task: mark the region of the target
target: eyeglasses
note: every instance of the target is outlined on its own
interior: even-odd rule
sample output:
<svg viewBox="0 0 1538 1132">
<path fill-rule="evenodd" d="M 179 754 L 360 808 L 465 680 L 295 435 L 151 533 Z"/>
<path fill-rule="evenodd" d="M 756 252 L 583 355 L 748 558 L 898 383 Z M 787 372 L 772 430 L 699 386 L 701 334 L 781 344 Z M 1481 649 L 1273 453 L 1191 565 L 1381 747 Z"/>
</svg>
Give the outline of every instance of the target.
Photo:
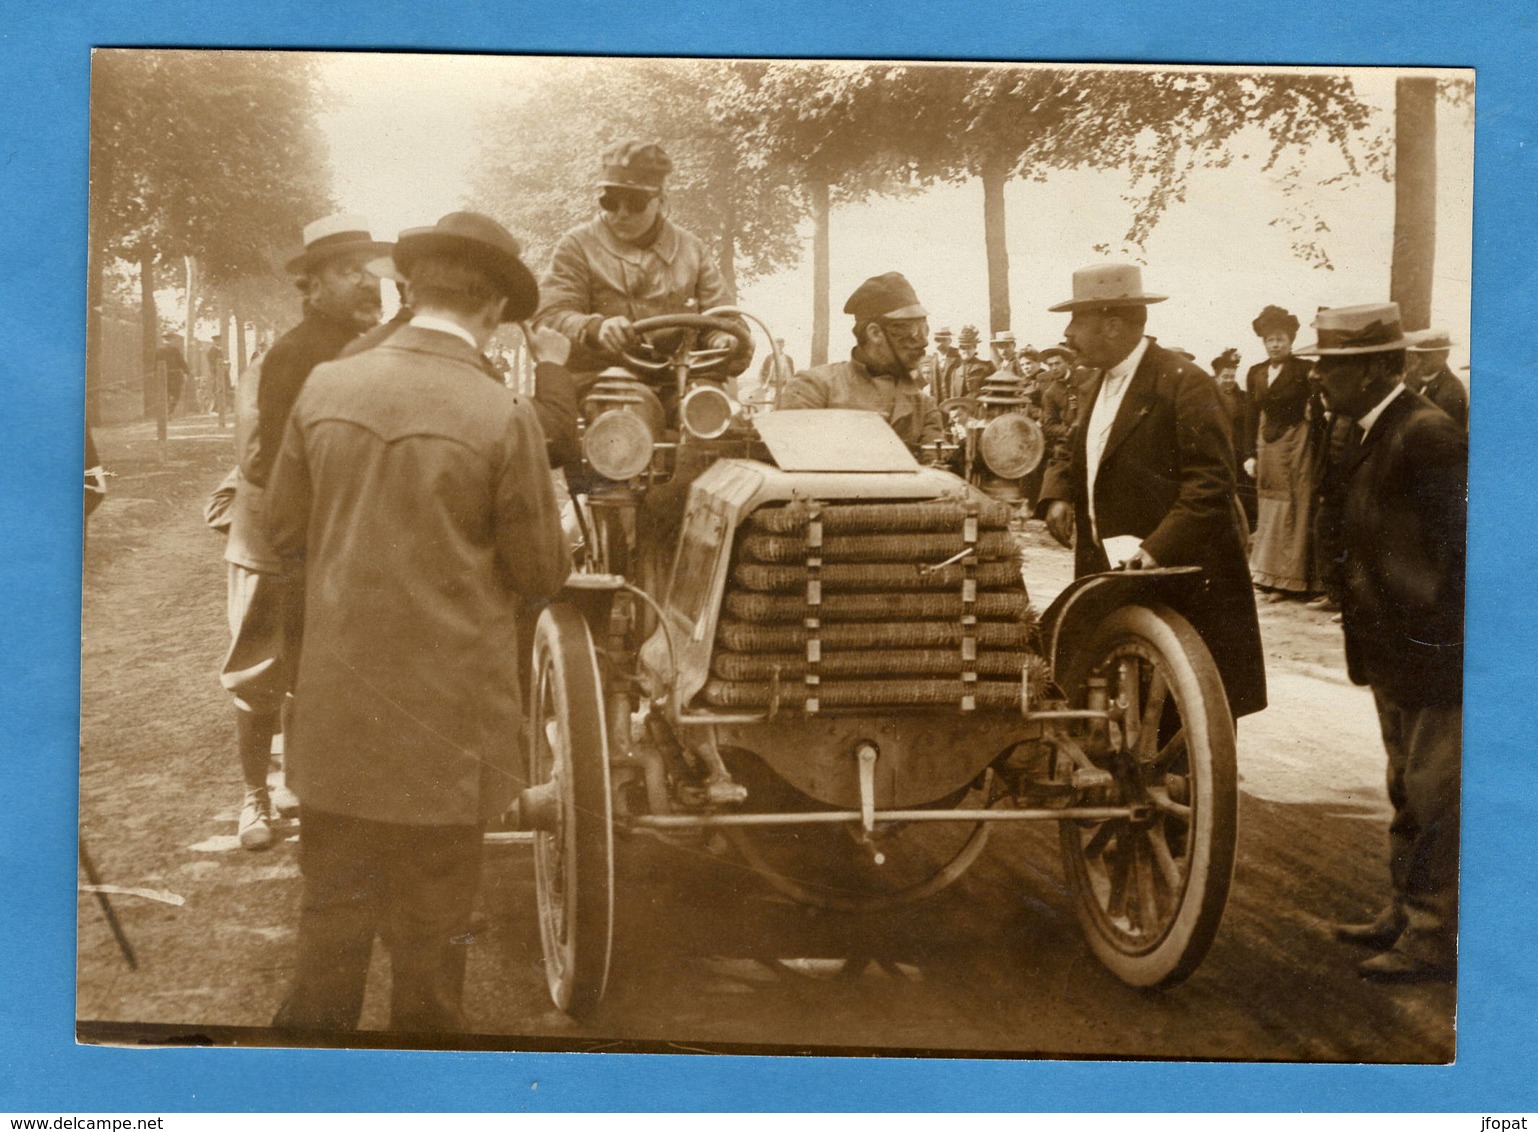
<svg viewBox="0 0 1538 1132">
<path fill-rule="evenodd" d="M 378 282 L 378 277 L 370 268 L 371 259 L 360 261 L 351 261 L 343 259 L 338 259 L 325 265 L 321 270 L 342 281 L 361 283 L 371 281 Z"/>
<path fill-rule="evenodd" d="M 605 212 L 615 213 L 623 211 L 638 214 L 644 212 L 655 198 L 655 194 L 639 190 L 608 189 L 600 196 L 599 205 Z"/>
</svg>

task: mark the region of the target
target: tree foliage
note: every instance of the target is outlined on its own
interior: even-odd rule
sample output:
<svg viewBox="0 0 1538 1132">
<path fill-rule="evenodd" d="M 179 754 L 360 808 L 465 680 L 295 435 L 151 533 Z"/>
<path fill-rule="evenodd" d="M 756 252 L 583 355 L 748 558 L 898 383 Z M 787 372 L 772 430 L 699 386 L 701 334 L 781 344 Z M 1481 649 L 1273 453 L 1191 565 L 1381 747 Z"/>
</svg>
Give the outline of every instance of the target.
<svg viewBox="0 0 1538 1132">
<path fill-rule="evenodd" d="M 313 61 L 303 55 L 265 52 L 99 50 L 93 57 L 92 146 L 92 235 L 101 254 L 125 259 L 197 257 L 212 285 L 249 275 L 272 274 L 276 249 L 294 244 L 304 223 L 331 210 L 329 167 L 314 112 L 320 107 Z"/>
<path fill-rule="evenodd" d="M 498 217 L 525 241 L 531 260 L 544 259 L 561 233 L 593 215 L 600 154 L 610 144 L 630 137 L 662 143 L 675 166 L 667 186 L 670 216 L 711 245 L 727 276 L 750 280 L 793 264 L 798 254 L 796 223 L 799 218 L 786 176 L 756 162 L 745 144 L 731 91 L 753 81 L 762 64 L 693 60 L 569 60 L 533 93 L 511 88 L 500 106 L 480 124 L 484 140 L 472 183 L 472 204 Z"/>
</svg>

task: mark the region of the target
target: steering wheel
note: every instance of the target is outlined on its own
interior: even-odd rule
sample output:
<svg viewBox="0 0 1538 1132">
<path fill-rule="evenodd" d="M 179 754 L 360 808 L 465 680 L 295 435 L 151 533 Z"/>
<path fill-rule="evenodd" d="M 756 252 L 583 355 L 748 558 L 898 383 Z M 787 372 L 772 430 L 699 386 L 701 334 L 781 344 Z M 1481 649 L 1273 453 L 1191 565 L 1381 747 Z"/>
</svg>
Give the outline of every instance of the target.
<svg viewBox="0 0 1538 1132">
<path fill-rule="evenodd" d="M 668 331 L 683 331 L 680 343 L 670 355 L 663 354 L 662 350 L 649 344 L 650 358 L 629 350 L 620 352 L 625 363 L 639 373 L 659 375 L 682 368 L 689 375 L 716 368 L 735 358 L 748 358 L 752 352 L 751 338 L 745 326 L 733 319 L 694 314 L 672 314 L 639 320 L 632 325 L 638 337 Z M 730 335 L 736 340 L 733 346 L 702 349 L 693 348 L 700 336 L 711 331 L 719 331 Z"/>
</svg>

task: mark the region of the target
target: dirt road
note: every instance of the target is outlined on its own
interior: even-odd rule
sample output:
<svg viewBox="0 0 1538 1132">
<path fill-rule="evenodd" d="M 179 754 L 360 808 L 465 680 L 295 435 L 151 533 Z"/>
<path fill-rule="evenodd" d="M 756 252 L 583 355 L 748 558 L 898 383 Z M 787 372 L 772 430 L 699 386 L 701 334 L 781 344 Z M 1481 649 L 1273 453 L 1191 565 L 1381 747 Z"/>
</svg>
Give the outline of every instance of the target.
<svg viewBox="0 0 1538 1132">
<path fill-rule="evenodd" d="M 484 1044 L 500 1047 L 927 1051 L 1036 1055 L 1440 1062 L 1453 1056 L 1454 987 L 1372 987 L 1353 974 L 1359 955 L 1330 939 L 1327 921 L 1370 913 L 1385 896 L 1383 759 L 1369 694 L 1345 681 L 1339 627 L 1317 612 L 1287 604 L 1261 607 L 1272 705 L 1240 726 L 1241 820 L 1239 864 L 1225 922 L 1206 962 L 1184 986 L 1157 995 L 1127 989 L 1099 966 L 1083 941 L 1061 880 L 1054 828 L 1010 827 L 995 833 L 979 865 L 943 894 L 896 911 L 862 916 L 809 911 L 780 899 L 730 854 L 634 842 L 621 847 L 619 922 L 610 993 L 591 1024 L 579 1027 L 550 1007 L 541 967 L 528 846 L 491 845 L 467 992 L 468 1013 Z M 284 991 L 290 970 L 299 885 L 292 837 L 266 854 L 239 851 L 234 836 L 240 789 L 229 704 L 215 677 L 226 638 L 221 540 L 201 525 L 201 500 L 225 472 L 232 443 L 207 417 L 176 422 L 163 456 L 143 425 L 97 432 L 105 464 L 118 473 L 90 528 L 83 609 L 82 828 L 105 883 L 136 891 L 113 897 L 142 965 L 129 973 L 92 899 L 81 896 L 78 1016 L 83 1023 L 143 1023 L 167 1033 L 261 1040 L 220 1028 L 264 1026 Z M 1069 557 L 1032 529 L 1026 566 L 1034 601 L 1042 608 L 1070 577 Z M 377 956 L 364 1026 L 385 1024 L 387 963 Z"/>
</svg>

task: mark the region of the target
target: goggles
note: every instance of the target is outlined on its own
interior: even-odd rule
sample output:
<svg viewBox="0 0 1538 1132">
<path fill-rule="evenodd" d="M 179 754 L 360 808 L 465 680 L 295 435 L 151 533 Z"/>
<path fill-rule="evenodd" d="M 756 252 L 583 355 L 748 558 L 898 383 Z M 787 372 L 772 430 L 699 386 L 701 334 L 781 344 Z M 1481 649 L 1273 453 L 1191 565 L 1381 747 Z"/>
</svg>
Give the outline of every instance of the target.
<svg viewBox="0 0 1538 1132">
<path fill-rule="evenodd" d="M 921 346 L 928 343 L 928 324 L 925 318 L 889 320 L 883 318 L 879 321 L 890 342 Z"/>
<path fill-rule="evenodd" d="M 641 190 L 607 188 L 599 198 L 600 208 L 606 212 L 617 213 L 622 211 L 639 214 L 645 211 L 657 195 Z"/>
</svg>

